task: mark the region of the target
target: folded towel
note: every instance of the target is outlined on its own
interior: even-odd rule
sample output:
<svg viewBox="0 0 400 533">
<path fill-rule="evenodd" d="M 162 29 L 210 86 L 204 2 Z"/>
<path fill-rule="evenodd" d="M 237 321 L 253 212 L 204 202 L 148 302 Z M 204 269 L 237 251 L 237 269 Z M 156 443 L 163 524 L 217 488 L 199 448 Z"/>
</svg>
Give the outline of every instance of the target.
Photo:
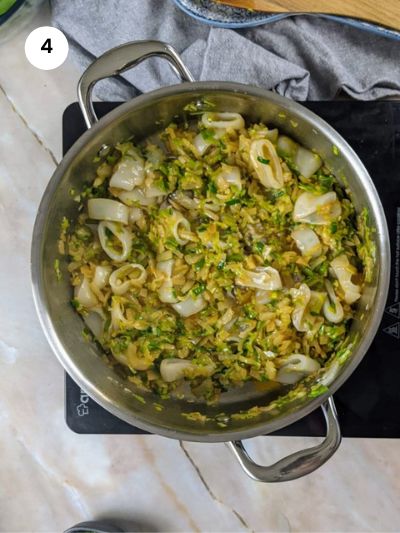
<svg viewBox="0 0 400 533">
<path fill-rule="evenodd" d="M 109 0 L 102 2 L 94 0 L 52 0 L 53 23 L 67 35 L 73 57 L 83 70 L 93 59 L 113 47 L 132 40 L 157 39 L 173 45 L 197 80 L 221 80 L 242 82 L 274 90 L 280 94 L 298 100 L 331 100 L 341 91 L 359 100 L 370 100 L 400 94 L 400 70 L 399 66 L 400 42 L 316 16 L 295 16 L 254 28 L 239 30 L 222 29 L 208 26 L 189 17 L 178 9 L 171 0 Z M 158 59 L 150 59 L 122 76 L 121 80 L 102 82 L 97 93 L 103 100 L 125 100 L 136 94 L 178 82 L 166 62 Z"/>
</svg>

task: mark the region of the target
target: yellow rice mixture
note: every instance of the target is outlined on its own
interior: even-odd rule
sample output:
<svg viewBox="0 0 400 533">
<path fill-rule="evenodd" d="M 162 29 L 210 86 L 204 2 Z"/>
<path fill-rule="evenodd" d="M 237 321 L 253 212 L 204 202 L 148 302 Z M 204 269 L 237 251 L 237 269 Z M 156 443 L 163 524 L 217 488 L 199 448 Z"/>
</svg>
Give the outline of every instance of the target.
<svg viewBox="0 0 400 533">
<path fill-rule="evenodd" d="M 372 274 L 373 250 L 367 226 L 367 212 L 357 215 L 348 195 L 317 155 L 263 124 L 247 124 L 237 113 L 204 113 L 198 120 L 183 124 L 171 124 L 156 137 L 136 145 L 129 141 L 100 150 L 92 180 L 76 197 L 82 212 L 73 226 L 64 218 L 59 251 L 67 254 L 74 293 L 72 303 L 113 364 L 132 382 L 161 396 L 188 392 L 208 401 L 215 401 L 222 392 L 250 381 L 291 385 L 319 371 L 340 349 L 346 339 L 355 306 Z"/>
</svg>

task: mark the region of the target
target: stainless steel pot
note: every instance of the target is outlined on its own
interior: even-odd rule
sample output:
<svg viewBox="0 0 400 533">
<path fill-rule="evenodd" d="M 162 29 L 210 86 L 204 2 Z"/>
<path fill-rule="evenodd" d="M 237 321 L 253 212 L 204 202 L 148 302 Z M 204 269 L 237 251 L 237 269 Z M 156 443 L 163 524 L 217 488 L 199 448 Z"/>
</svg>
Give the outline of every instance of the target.
<svg viewBox="0 0 400 533">
<path fill-rule="evenodd" d="M 313 471 L 330 458 L 340 444 L 341 436 L 332 395 L 352 373 L 365 354 L 378 328 L 386 300 L 390 269 L 388 231 L 382 206 L 370 176 L 355 153 L 339 134 L 320 118 L 299 104 L 270 92 L 253 86 L 224 82 L 194 82 L 193 78 L 171 46 L 157 41 L 132 42 L 112 50 L 95 61 L 82 76 L 78 90 L 80 105 L 89 129 L 68 152 L 50 180 L 41 202 L 34 228 L 31 259 L 34 301 L 43 329 L 52 348 L 67 372 L 97 402 L 110 412 L 129 423 L 154 433 L 177 439 L 207 442 L 229 441 L 232 449 L 245 471 L 253 478 L 262 481 L 283 481 L 297 478 Z M 274 125 L 306 146 L 317 150 L 338 178 L 349 184 L 357 210 L 368 207 L 372 226 L 376 228 L 376 262 L 373 282 L 365 290 L 352 326 L 351 336 L 358 333 L 351 356 L 330 375 L 329 391 L 315 399 L 306 394 L 281 407 L 250 419 L 231 419 L 230 415 L 252 407 L 269 404 L 274 398 L 270 393 L 261 393 L 250 387 L 225 394 L 217 407 L 175 399 L 163 400 L 163 411 L 155 410 L 154 403 L 161 400 L 150 393 L 143 395 L 145 404 L 135 393 L 134 389 L 110 369 L 99 357 L 100 350 L 95 344 L 86 342 L 81 335 L 82 321 L 70 304 L 71 291 L 66 270 L 66 259 L 59 261 L 64 278 L 59 282 L 54 271 L 54 261 L 59 258 L 57 251 L 60 222 L 63 216 L 73 219 L 77 217 L 77 206 L 69 193 L 71 188 L 80 189 L 85 178 L 92 175 L 92 161 L 102 144 L 113 144 L 134 134 L 135 138 L 144 138 L 182 114 L 185 105 L 196 101 L 200 109 L 203 101 L 212 101 L 219 111 L 237 111 L 252 121 L 261 121 Z M 121 73 L 153 55 L 166 59 L 185 82 L 148 93 L 122 105 L 97 122 L 91 99 L 92 87 L 98 80 Z M 270 433 L 298 420 L 318 407 L 322 407 L 327 425 L 327 436 L 319 446 L 298 452 L 269 467 L 256 465 L 247 454 L 240 440 Z M 185 412 L 198 412 L 207 416 L 207 421 L 203 423 L 181 416 Z M 220 423 L 221 410 L 229 420 L 226 426 Z"/>
</svg>

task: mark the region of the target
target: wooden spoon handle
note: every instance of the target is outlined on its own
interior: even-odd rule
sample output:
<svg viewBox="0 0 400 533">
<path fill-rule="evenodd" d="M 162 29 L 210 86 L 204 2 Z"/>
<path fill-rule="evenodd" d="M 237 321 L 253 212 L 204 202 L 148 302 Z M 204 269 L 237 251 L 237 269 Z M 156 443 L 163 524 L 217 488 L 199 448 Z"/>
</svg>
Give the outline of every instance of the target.
<svg viewBox="0 0 400 533">
<path fill-rule="evenodd" d="M 217 0 L 217 2 L 236 7 L 240 7 L 260 11 L 264 11 L 274 13 L 285 13 L 289 12 L 330 14 L 362 19 L 400 30 L 400 0 L 385 0 L 383 1 L 375 0 L 274 0 Z"/>
</svg>

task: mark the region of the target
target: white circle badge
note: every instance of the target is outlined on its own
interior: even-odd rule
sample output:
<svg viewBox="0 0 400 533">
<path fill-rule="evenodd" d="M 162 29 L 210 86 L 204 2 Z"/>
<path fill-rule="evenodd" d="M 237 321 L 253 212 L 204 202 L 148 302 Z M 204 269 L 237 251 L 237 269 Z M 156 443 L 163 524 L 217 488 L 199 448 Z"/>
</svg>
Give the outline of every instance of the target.
<svg viewBox="0 0 400 533">
<path fill-rule="evenodd" d="M 32 65 L 39 69 L 46 70 L 51 70 L 61 66 L 67 57 L 69 48 L 67 39 L 63 33 L 56 28 L 48 26 L 45 26 L 34 29 L 28 36 L 25 42 L 25 53 L 28 60 Z"/>
</svg>

